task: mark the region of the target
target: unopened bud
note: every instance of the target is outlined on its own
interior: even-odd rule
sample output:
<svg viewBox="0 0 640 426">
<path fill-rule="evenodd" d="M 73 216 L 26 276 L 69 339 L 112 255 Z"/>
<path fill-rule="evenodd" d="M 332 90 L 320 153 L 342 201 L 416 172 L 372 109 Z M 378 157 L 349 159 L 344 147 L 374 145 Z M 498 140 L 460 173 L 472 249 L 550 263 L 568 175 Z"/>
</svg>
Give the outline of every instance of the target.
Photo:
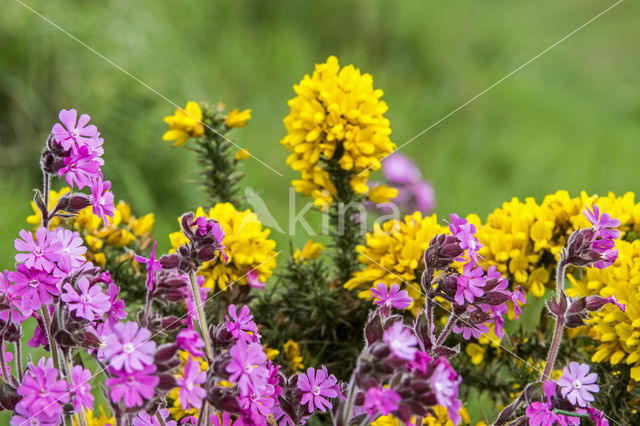
<svg viewBox="0 0 640 426">
<path fill-rule="evenodd" d="M 82 194 L 73 194 L 68 201 L 68 209 L 71 211 L 79 211 L 91 205 L 92 203 L 91 199 L 89 196 Z M 67 207 L 65 207 L 58 210 L 67 210 Z"/>
</svg>

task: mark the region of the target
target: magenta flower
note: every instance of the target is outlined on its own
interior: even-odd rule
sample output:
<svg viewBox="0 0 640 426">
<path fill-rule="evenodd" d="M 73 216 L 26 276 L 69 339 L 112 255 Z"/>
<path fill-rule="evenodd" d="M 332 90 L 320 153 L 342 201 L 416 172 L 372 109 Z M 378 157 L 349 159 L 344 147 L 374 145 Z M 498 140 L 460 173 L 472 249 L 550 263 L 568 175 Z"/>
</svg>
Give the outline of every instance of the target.
<svg viewBox="0 0 640 426">
<path fill-rule="evenodd" d="M 589 221 L 596 232 L 604 239 L 610 239 L 614 240 L 620 237 L 620 231 L 611 228 L 616 228 L 620 226 L 620 220 L 613 218 L 607 213 L 603 213 L 600 217 L 600 211 L 597 205 L 594 204 L 592 208 L 594 210 L 590 211 L 587 205 L 583 211 L 583 213 Z"/>
<path fill-rule="evenodd" d="M 92 196 L 92 212 L 103 219 L 105 226 L 109 226 L 109 221 L 107 217 L 113 218 L 115 210 L 113 193 L 110 191 L 111 187 L 111 181 L 103 181 L 101 176 L 90 183 Z"/>
<path fill-rule="evenodd" d="M 189 285 L 182 287 L 181 290 L 185 297 L 185 302 L 187 313 L 187 319 L 189 323 L 195 321 L 199 324 L 199 318 L 197 314 L 197 308 L 195 304 L 192 292 Z M 198 286 L 201 300 L 202 300 L 204 304 L 207 300 L 207 294 L 211 289 L 207 287 L 203 287 L 205 280 L 203 276 L 200 275 L 196 277 L 196 282 Z M 189 282 L 189 278 L 183 275 L 181 276 L 186 284 Z"/>
<path fill-rule="evenodd" d="M 22 239 L 16 239 L 14 243 L 16 250 L 27 253 L 18 253 L 15 257 L 16 262 L 23 262 L 26 267 L 38 269 L 48 272 L 53 271 L 60 256 L 60 252 L 62 248 L 62 244 L 58 241 L 54 232 L 50 231 L 43 227 L 39 227 L 36 232 L 36 236 L 35 241 L 32 233 L 22 229 L 19 234 Z"/>
<path fill-rule="evenodd" d="M 316 371 L 313 367 L 308 367 L 306 374 L 302 373 L 298 374 L 298 381 L 297 386 L 303 393 L 300 404 L 303 405 L 308 404 L 308 409 L 309 413 L 313 413 L 317 409 L 323 412 L 333 407 L 331 403 L 325 398 L 334 398 L 339 397 L 340 393 L 337 387 L 337 380 L 333 375 L 329 376 L 325 368 Z"/>
<path fill-rule="evenodd" d="M 75 412 L 80 412 L 84 408 L 90 410 L 93 408 L 94 397 L 91 392 L 91 387 L 89 383 L 92 377 L 91 371 L 86 369 L 79 365 L 75 365 L 71 370 L 71 376 L 73 384 L 70 386 L 70 390 L 73 396 L 73 404 Z"/>
<path fill-rule="evenodd" d="M 480 266 L 474 267 L 474 262 L 470 261 L 463 266 L 463 274 L 457 278 L 457 288 L 454 300 L 460 305 L 464 305 L 464 298 L 471 303 L 473 303 L 476 297 L 481 297 L 484 293 L 483 287 L 486 285 L 486 279 L 484 276 L 484 269 Z"/>
<path fill-rule="evenodd" d="M 86 261 L 85 254 L 88 249 L 84 246 L 82 237 L 76 232 L 58 227 L 56 234 L 57 241 L 61 244 L 60 255 L 57 263 L 59 268 L 66 273 L 70 273 L 75 268 L 81 267 Z"/>
<path fill-rule="evenodd" d="M 420 170 L 412 160 L 402 154 L 396 152 L 393 154 L 386 157 L 382 163 L 382 170 L 385 177 L 390 183 L 403 185 L 415 183 L 420 181 L 422 177 Z"/>
<path fill-rule="evenodd" d="M 514 307 L 515 319 L 519 321 L 519 317 L 522 312 L 521 307 L 520 309 L 520 304 L 526 304 L 525 294 L 521 287 L 517 286 L 513 292 L 510 298 L 512 302 Z"/>
<path fill-rule="evenodd" d="M 119 370 L 123 369 L 129 373 L 139 370 L 145 369 L 145 366 L 149 366 L 153 364 L 153 355 L 157 344 L 151 340 L 151 332 L 146 328 L 140 328 L 136 322 L 130 321 L 125 323 L 118 323 L 114 325 L 112 333 L 107 336 L 104 354 L 114 369 Z"/>
<path fill-rule="evenodd" d="M 141 411 L 132 421 L 132 426 L 160 426 L 164 425 L 169 426 L 177 426 L 177 422 L 174 420 L 168 420 L 170 413 L 167 408 L 163 408 L 158 410 L 154 416 L 150 416 L 146 411 Z M 164 422 L 162 423 L 157 419 L 158 413 Z"/>
<path fill-rule="evenodd" d="M 365 395 L 364 406 L 371 418 L 375 418 L 377 414 L 383 415 L 388 415 L 398 409 L 398 405 L 402 399 L 398 393 L 391 389 L 387 389 L 382 387 L 373 387 L 368 389 Z"/>
<path fill-rule="evenodd" d="M 470 323 L 470 321 L 457 321 L 454 325 L 453 332 L 457 334 L 461 334 L 465 340 L 469 340 L 471 336 L 477 339 L 484 333 L 489 332 L 489 328 L 486 324 L 482 323 Z M 467 312 L 471 313 L 478 310 L 473 306 L 467 306 Z"/>
<path fill-rule="evenodd" d="M 271 414 L 271 410 L 275 403 L 273 396 L 273 387 L 269 385 L 260 390 L 255 390 L 247 395 L 242 395 L 239 399 L 240 406 L 243 411 L 243 416 L 248 421 L 247 424 L 253 424 L 258 425 L 267 424 L 265 419 Z"/>
<path fill-rule="evenodd" d="M 81 277 L 78 281 L 79 294 L 70 283 L 66 283 L 63 287 L 64 292 L 61 296 L 61 300 L 68 304 L 69 311 L 74 312 L 79 317 L 92 321 L 103 316 L 109 309 L 111 305 L 109 298 L 102 290 L 98 284 L 91 286 L 89 280 L 85 277 Z"/>
<path fill-rule="evenodd" d="M 229 381 L 237 383 L 242 394 L 246 395 L 253 391 L 258 391 L 264 388 L 267 383 L 269 375 L 269 370 L 265 367 L 266 361 L 266 355 L 263 350 L 262 345 L 258 343 L 250 343 L 249 345 L 243 340 L 239 340 L 229 351 L 232 358 L 231 362 L 227 365 L 226 370 L 230 375 Z"/>
<path fill-rule="evenodd" d="M 418 340 L 414 334 L 400 321 L 396 321 L 391 327 L 384 331 L 383 340 L 389 347 L 391 351 L 396 357 L 409 361 L 413 361 L 416 353 L 418 350 L 416 346 L 418 344 Z"/>
<path fill-rule="evenodd" d="M 49 344 L 48 339 L 46 332 L 43 327 L 43 321 L 38 315 L 35 329 L 32 338 L 28 340 L 27 345 L 31 347 L 36 348 L 41 347 L 39 346 L 45 347 Z M 34 317 L 38 314 L 34 313 Z M 50 307 L 53 308 L 53 306 Z"/>
<path fill-rule="evenodd" d="M 258 328 L 254 321 L 249 309 L 246 305 L 243 305 L 239 313 L 237 313 L 236 306 L 232 304 L 228 308 L 229 315 L 225 315 L 226 321 L 227 321 L 226 326 L 227 330 L 231 333 L 234 338 L 248 342 L 257 342 L 259 339 Z"/>
<path fill-rule="evenodd" d="M 476 231 L 476 227 L 465 219 L 460 217 L 456 214 L 450 214 L 451 223 L 449 223 L 449 228 L 452 234 L 457 238 L 460 243 L 460 247 L 464 250 L 466 250 L 470 260 L 472 260 L 475 264 L 479 264 L 478 258 L 481 258 L 477 252 L 482 246 L 482 245 L 475 236 Z"/>
<path fill-rule="evenodd" d="M 44 305 L 50 305 L 53 301 L 53 296 L 58 296 L 60 292 L 57 286 L 59 279 L 39 269 L 30 269 L 24 264 L 17 264 L 17 271 L 9 272 L 8 277 L 14 284 L 8 289 L 14 296 L 20 300 L 20 305 L 23 310 L 32 310 L 37 311 Z"/>
<path fill-rule="evenodd" d="M 190 408 L 200 409 L 202 405 L 202 400 L 206 395 L 206 391 L 201 385 L 205 383 L 206 379 L 206 372 L 201 371 L 199 364 L 190 357 L 187 362 L 184 369 L 184 374 L 182 377 L 178 377 L 177 384 L 180 387 L 179 392 L 179 400 L 183 410 Z"/>
<path fill-rule="evenodd" d="M 209 417 L 210 423 L 211 421 L 212 426 L 231 426 L 232 424 L 232 420 L 230 414 L 226 412 L 222 412 L 222 414 L 218 413 L 211 414 Z"/>
<path fill-rule="evenodd" d="M 529 419 L 529 426 L 551 426 L 557 423 L 559 426 L 576 425 L 580 425 L 580 420 L 578 417 L 566 416 L 555 413 L 552 404 L 551 398 L 555 394 L 556 384 L 553 382 L 549 381 L 544 383 L 543 387 L 546 399 L 546 402 L 540 402 L 536 401 L 531 403 L 527 409 L 526 414 Z"/>
<path fill-rule="evenodd" d="M 155 256 L 156 252 L 157 241 L 154 241 L 154 243 L 148 259 L 142 256 L 136 255 L 134 257 L 137 262 L 145 264 L 147 271 L 148 275 L 147 280 L 147 285 L 148 291 L 153 290 L 153 286 L 155 282 L 155 271 L 159 271 L 163 269 L 159 261 L 157 261 Z"/>
<path fill-rule="evenodd" d="M 449 364 L 445 357 L 436 359 L 436 367 L 431 377 L 431 386 L 435 394 L 438 404 L 446 408 L 448 412 L 449 417 L 455 425 L 459 424 L 461 419 L 459 412 L 462 404 L 458 397 L 458 387 L 462 380 L 455 371 Z"/>
<path fill-rule="evenodd" d="M 59 426 L 60 422 L 60 416 L 54 416 L 49 417 L 47 412 L 43 411 L 36 415 L 36 413 L 32 414 L 27 407 L 19 403 L 18 403 L 14 409 L 14 414 L 11 419 L 9 424 L 12 426 L 24 426 L 28 425 L 41 426 Z"/>
<path fill-rule="evenodd" d="M 409 307 L 413 301 L 406 290 L 400 290 L 400 286 L 394 283 L 388 291 L 387 286 L 382 283 L 378 283 L 376 287 L 371 288 L 370 292 L 374 299 L 374 304 L 381 306 L 392 307 L 398 309 L 405 309 Z"/>
<path fill-rule="evenodd" d="M 609 426 L 609 423 L 603 411 L 598 410 L 593 407 L 587 405 L 586 409 L 589 414 L 592 421 L 595 425 L 596 426 Z"/>
<path fill-rule="evenodd" d="M 110 282 L 107 291 L 107 296 L 109 297 L 110 307 L 107 313 L 107 320 L 110 327 L 112 327 L 120 321 L 127 317 L 127 313 L 125 309 L 125 304 L 123 300 L 117 299 L 120 289 L 114 282 Z"/>
<path fill-rule="evenodd" d="M 43 356 L 36 367 L 29 361 L 27 373 L 24 376 L 22 384 L 18 387 L 17 392 L 22 398 L 19 403 L 25 410 L 24 411 L 31 417 L 41 418 L 46 421 L 51 421 L 52 418 L 58 418 L 63 412 L 62 404 L 69 402 L 69 397 L 67 383 L 65 380 L 58 380 L 58 370 L 53 367 L 53 363 L 51 359 L 46 360 Z"/>
<path fill-rule="evenodd" d="M 576 362 L 570 362 L 569 367 L 564 367 L 562 376 L 558 379 L 557 383 L 561 389 L 561 393 L 564 398 L 568 399 L 571 404 L 586 407 L 588 402 L 594 401 L 594 397 L 592 393 L 599 393 L 599 386 L 595 383 L 598 378 L 597 373 L 589 373 L 590 369 L 587 364 L 579 364 Z"/>
<path fill-rule="evenodd" d="M 197 332 L 194 330 L 192 325 L 193 323 L 189 322 L 189 327 L 183 329 L 177 334 L 176 341 L 176 345 L 183 350 L 188 351 L 192 355 L 196 357 L 201 357 L 205 355 L 202 349 L 205 345 L 204 342 Z"/>
<path fill-rule="evenodd" d="M 8 277 L 9 272 L 6 270 L 0 273 L 0 305 L 4 306 L 4 308 L 0 308 L 0 320 L 7 322 L 11 317 L 11 321 L 18 324 L 23 322 L 26 319 L 30 317 L 32 313 L 32 309 L 22 309 L 19 298 L 10 291 L 10 285 Z"/>
<path fill-rule="evenodd" d="M 260 280 L 258 271 L 254 269 L 251 269 L 247 274 L 247 281 L 250 287 L 260 289 L 258 290 L 263 290 L 263 289 L 266 285 L 266 283 L 261 281 Z"/>
<path fill-rule="evenodd" d="M 156 370 L 155 365 L 150 365 L 141 370 L 134 371 L 129 373 L 125 370 L 117 370 L 110 368 L 109 370 L 113 377 L 109 377 L 105 383 L 110 390 L 109 394 L 113 402 L 117 403 L 123 400 L 126 407 L 140 407 L 147 401 L 153 398 L 155 393 L 155 388 L 159 382 L 159 378 L 153 374 Z"/>
<path fill-rule="evenodd" d="M 423 212 L 431 212 L 435 207 L 436 202 L 435 195 L 435 191 L 433 187 L 429 182 L 425 181 L 421 181 L 413 184 L 411 186 L 416 202 L 417 209 Z"/>
<path fill-rule="evenodd" d="M 97 158 L 96 154 L 90 150 L 89 146 L 81 146 L 75 153 L 72 149 L 70 156 L 64 158 L 64 166 L 57 171 L 60 178 L 64 176 L 69 186 L 73 188 L 74 183 L 79 190 L 87 186 L 91 186 L 92 182 L 101 178 L 101 174 L 100 169 L 101 163 Z"/>
<path fill-rule="evenodd" d="M 68 110 L 62 109 L 59 114 L 59 118 L 63 125 L 55 123 L 51 131 L 56 141 L 61 145 L 64 150 L 68 150 L 85 145 L 95 144 L 99 134 L 95 125 L 86 125 L 90 120 L 90 116 L 86 114 L 82 114 L 76 123 L 77 115 L 77 111 L 73 109 Z"/>
</svg>

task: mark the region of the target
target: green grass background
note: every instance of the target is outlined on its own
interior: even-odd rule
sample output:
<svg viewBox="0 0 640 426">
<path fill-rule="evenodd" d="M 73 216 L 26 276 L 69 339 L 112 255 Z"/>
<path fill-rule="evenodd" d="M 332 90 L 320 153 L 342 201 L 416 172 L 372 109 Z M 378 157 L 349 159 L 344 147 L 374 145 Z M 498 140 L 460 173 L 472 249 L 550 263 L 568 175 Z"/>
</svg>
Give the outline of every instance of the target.
<svg viewBox="0 0 640 426">
<path fill-rule="evenodd" d="M 282 178 L 253 159 L 244 160 L 245 183 L 257 190 L 285 229 L 288 212 L 288 185 L 295 174 L 284 164 L 287 152 L 279 143 L 285 132 L 282 120 L 288 112 L 287 100 L 293 96 L 292 86 L 330 54 L 373 75 L 375 86 L 384 90 L 395 143 L 401 145 L 614 3 L 602 0 L 528 1 L 499 0 L 421 1 L 183 1 L 122 0 L 98 1 L 24 0 L 31 7 L 180 106 L 188 100 L 225 101 L 229 108 L 253 109 L 251 125 L 232 134 L 237 143 L 283 174 Z M 639 186 L 640 100 L 640 3 L 627 0 L 401 150 L 416 160 L 424 175 L 435 184 L 438 214 L 477 212 L 482 218 L 510 197 L 541 196 L 565 188 L 575 195 L 582 189 L 595 193 L 637 191 Z M 176 217 L 205 199 L 201 191 L 187 182 L 195 178 L 192 153 L 160 140 L 165 128 L 162 117 L 173 113 L 175 107 L 15 1 L 3 1 L 0 21 L 0 268 L 13 267 L 13 240 L 24 225 L 33 188 L 40 185 L 38 155 L 60 108 L 74 108 L 90 114 L 105 138 L 105 172 L 118 199 L 128 200 L 136 214 L 156 213 L 156 234 L 162 249 L 168 248 L 168 232 L 176 227 Z M 278 246 L 288 251 L 290 237 L 299 246 L 308 238 L 301 228 L 293 236 L 274 233 Z"/>
</svg>

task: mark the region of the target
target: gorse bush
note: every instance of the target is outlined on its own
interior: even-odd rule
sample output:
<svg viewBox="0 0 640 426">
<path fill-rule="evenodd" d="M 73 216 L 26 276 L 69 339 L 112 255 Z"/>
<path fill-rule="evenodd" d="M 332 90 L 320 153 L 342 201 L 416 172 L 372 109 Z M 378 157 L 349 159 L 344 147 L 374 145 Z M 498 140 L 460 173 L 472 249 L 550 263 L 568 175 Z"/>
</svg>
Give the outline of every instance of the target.
<svg viewBox="0 0 640 426">
<path fill-rule="evenodd" d="M 147 425 L 296 425 L 317 422 L 336 424 L 467 424 L 479 418 L 470 395 L 489 395 L 486 419 L 498 425 L 606 424 L 638 420 L 635 411 L 618 403 L 635 399 L 640 375 L 637 267 L 640 208 L 631 195 L 571 198 L 564 191 L 547 197 L 539 206 L 533 199 L 507 202 L 483 223 L 477 216 L 461 217 L 453 213 L 442 223 L 432 214 L 434 192 L 411 160 L 394 153 L 382 90 L 374 88 L 372 77 L 331 57 L 295 86 L 282 144 L 292 152 L 286 161 L 301 176 L 291 184 L 324 215 L 331 244 L 327 247 L 313 240 L 284 256 L 258 215 L 269 214 L 256 192 L 240 191 L 242 163 L 252 155 L 228 138 L 233 130 L 247 125 L 252 112 L 192 102 L 165 119 L 168 129 L 163 138 L 192 148 L 201 173 L 202 206 L 178 218 L 179 229 L 170 235 L 171 252 L 159 254 L 152 234 L 153 214 L 135 218 L 128 204 L 116 201 L 111 185 L 101 171 L 106 143 L 88 115 L 62 109 L 45 142 L 40 161 L 44 185 L 35 191 L 29 225 L 15 240 L 15 268 L 0 275 L 0 407 L 12 412 L 10 424 Z M 28 337 L 27 346 L 44 348 L 49 354 L 35 361 L 26 357 L 23 342 Z M 370 173 L 382 168 L 388 183 L 370 182 Z M 601 363 L 620 364 L 630 365 L 608 374 Z M 34 324 L 33 336 L 24 335 Z"/>
</svg>

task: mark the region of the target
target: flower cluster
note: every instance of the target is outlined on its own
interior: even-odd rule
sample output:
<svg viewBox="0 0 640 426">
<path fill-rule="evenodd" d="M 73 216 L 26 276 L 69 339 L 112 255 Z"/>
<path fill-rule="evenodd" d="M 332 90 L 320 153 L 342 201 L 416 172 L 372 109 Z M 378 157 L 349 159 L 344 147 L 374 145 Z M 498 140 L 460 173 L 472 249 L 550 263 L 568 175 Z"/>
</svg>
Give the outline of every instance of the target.
<svg viewBox="0 0 640 426">
<path fill-rule="evenodd" d="M 380 160 L 396 147 L 389 139 L 391 131 L 388 120 L 384 116 L 388 106 L 381 99 L 383 92 L 379 89 L 374 89 L 372 75 L 364 74 L 351 65 L 341 68 L 336 57 L 330 56 L 324 64 L 317 64 L 312 76 L 306 75 L 300 83 L 294 87 L 297 96 L 289 101 L 290 114 L 283 120 L 288 134 L 280 141 L 291 153 L 286 163 L 301 174 L 301 179 L 292 181 L 295 190 L 307 196 L 312 196 L 316 205 L 323 208 L 330 204 L 338 192 L 327 167 L 333 164 L 349 174 L 350 184 L 355 194 L 365 194 L 369 189 L 366 183 L 371 170 L 380 169 Z"/>
<path fill-rule="evenodd" d="M 264 228 L 255 214 L 248 210 L 238 212 L 233 205 L 229 203 L 216 204 L 207 214 L 200 206 L 195 213 L 196 217 L 214 218 L 224 232 L 222 242 L 228 261 L 219 258 L 204 261 L 199 273 L 205 280 L 204 286 L 212 290 L 219 288 L 225 290 L 230 284 L 249 285 L 261 287 L 265 280 L 271 276 L 276 264 L 275 242 L 267 238 L 271 230 Z M 171 234 L 170 239 L 175 250 L 189 241 L 183 232 L 179 231 Z"/>
<path fill-rule="evenodd" d="M 372 233 L 366 233 L 366 245 L 358 246 L 357 250 L 360 254 L 359 259 L 365 268 L 355 273 L 345 285 L 348 290 L 363 289 L 359 296 L 368 299 L 372 298 L 368 290 L 379 282 L 401 285 L 416 302 L 413 308 L 412 312 L 416 313 L 421 299 L 420 283 L 419 278 L 424 269 L 423 254 L 434 236 L 445 231 L 444 227 L 439 224 L 435 215 L 423 217 L 420 212 L 416 212 L 400 221 L 393 220 L 384 222 L 381 226 L 375 222 Z"/>
</svg>

